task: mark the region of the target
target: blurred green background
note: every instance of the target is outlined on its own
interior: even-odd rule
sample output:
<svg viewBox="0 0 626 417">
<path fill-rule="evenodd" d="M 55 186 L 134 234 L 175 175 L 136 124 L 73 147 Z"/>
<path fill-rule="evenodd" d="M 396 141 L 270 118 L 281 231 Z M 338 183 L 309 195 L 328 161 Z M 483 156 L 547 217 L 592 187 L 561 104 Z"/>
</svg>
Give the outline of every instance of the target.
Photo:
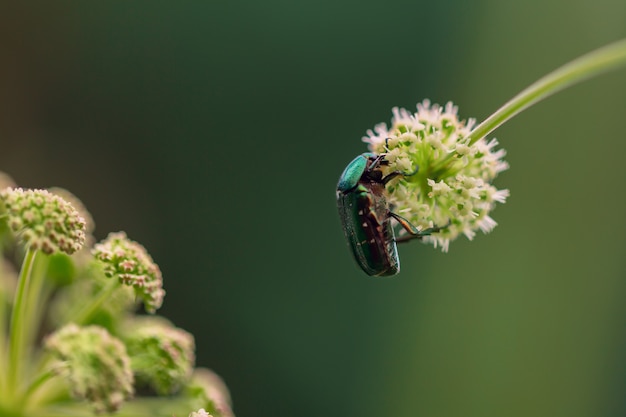
<svg viewBox="0 0 626 417">
<path fill-rule="evenodd" d="M 459 104 L 461 117 L 482 119 L 531 82 L 574 57 L 626 35 L 626 4 L 623 0 L 502 2 L 494 0 L 474 1 L 213 1 L 197 2 L 3 2 L 0 8 L 0 167 L 25 187 L 63 186 L 81 197 L 96 219 L 98 239 L 119 229 L 146 246 L 163 270 L 168 295 L 161 312 L 197 336 L 198 364 L 216 369 L 231 389 L 237 416 L 349 416 L 442 417 L 471 416 L 626 416 L 626 244 L 625 141 L 626 70 L 611 73 L 567 90 L 535 106 L 496 131 L 512 168 L 497 179 L 496 186 L 511 189 L 511 199 L 492 214 L 499 225 L 490 235 L 454 242 L 448 255 L 416 242 L 401 248 L 403 273 L 390 279 L 368 278 L 355 266 L 344 241 L 335 209 L 335 185 L 342 168 L 365 148 L 360 139 L 376 122 L 389 122 L 393 105 L 412 108 L 422 98 Z"/>
</svg>

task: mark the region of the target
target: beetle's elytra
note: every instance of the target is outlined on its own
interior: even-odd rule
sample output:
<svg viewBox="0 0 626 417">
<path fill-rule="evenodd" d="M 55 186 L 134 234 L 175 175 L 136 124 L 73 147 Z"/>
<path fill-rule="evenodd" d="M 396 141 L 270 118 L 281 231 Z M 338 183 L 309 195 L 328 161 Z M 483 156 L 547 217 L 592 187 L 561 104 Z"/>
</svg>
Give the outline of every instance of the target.
<svg viewBox="0 0 626 417">
<path fill-rule="evenodd" d="M 397 274 L 401 268 L 391 218 L 395 219 L 410 234 L 400 239 L 404 241 L 419 238 L 441 230 L 438 226 L 420 232 L 406 219 L 390 211 L 385 196 L 385 184 L 393 178 L 400 175 L 405 176 L 414 175 L 417 171 L 410 173 L 393 172 L 383 177 L 381 166 L 388 163 L 384 158 L 385 154 L 377 155 L 370 153 L 364 153 L 353 159 L 346 167 L 340 177 L 337 187 L 337 203 L 343 230 L 355 260 L 365 273 L 371 276 L 387 276 Z"/>
</svg>

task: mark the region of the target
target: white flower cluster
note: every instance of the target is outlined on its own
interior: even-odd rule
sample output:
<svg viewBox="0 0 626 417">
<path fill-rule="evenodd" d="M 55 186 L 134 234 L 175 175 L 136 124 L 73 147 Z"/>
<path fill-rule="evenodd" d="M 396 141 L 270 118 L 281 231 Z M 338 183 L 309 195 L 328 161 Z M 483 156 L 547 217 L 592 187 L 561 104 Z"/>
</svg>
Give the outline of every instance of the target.
<svg viewBox="0 0 626 417">
<path fill-rule="evenodd" d="M 498 143 L 495 139 L 488 141 L 482 138 L 472 143 L 467 138 L 476 120 L 460 121 L 457 115 L 458 108 L 450 102 L 443 108 L 426 100 L 417 105 L 417 112 L 413 113 L 401 108 L 394 108 L 391 127 L 383 123 L 368 131 L 363 140 L 368 144 L 371 152 L 384 155 L 389 164 L 383 167 L 386 174 L 396 171 L 404 173 L 389 182 L 386 187 L 388 194 L 387 198 L 392 210 L 404 217 L 421 230 L 433 227 L 443 227 L 440 231 L 429 236 L 423 236 L 423 240 L 447 252 L 450 242 L 463 233 L 470 241 L 479 229 L 485 233 L 491 231 L 497 224 L 489 215 L 496 202 L 504 203 L 509 195 L 509 190 L 499 190 L 490 183 L 498 174 L 508 168 L 508 164 L 501 159 L 506 155 L 504 150 L 494 150 Z M 401 229 L 400 236 L 407 232 Z"/>
</svg>

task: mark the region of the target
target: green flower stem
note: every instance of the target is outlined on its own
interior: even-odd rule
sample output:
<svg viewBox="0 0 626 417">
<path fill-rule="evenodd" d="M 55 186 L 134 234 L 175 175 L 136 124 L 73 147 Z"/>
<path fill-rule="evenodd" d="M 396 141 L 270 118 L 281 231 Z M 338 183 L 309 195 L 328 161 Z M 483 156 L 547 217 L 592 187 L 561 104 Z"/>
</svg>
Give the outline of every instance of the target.
<svg viewBox="0 0 626 417">
<path fill-rule="evenodd" d="M 110 279 L 106 286 L 101 289 L 94 299 L 89 300 L 84 304 L 73 310 L 67 317 L 69 318 L 69 322 L 75 323 L 79 325 L 83 325 L 87 323 L 94 313 L 110 296 L 119 286 L 117 279 Z M 41 358 L 36 368 L 41 372 L 49 365 L 51 358 L 49 354 L 44 353 Z"/>
<path fill-rule="evenodd" d="M 31 384 L 27 390 L 23 401 L 40 410 L 44 407 L 55 403 L 67 396 L 66 388 L 65 384 L 45 384 L 45 382 L 58 375 L 55 371 L 58 371 L 60 366 L 64 366 L 63 363 L 56 367 L 51 366 L 52 358 L 50 354 L 46 353 L 40 364 L 41 371 L 38 376 Z"/>
<path fill-rule="evenodd" d="M 535 82 L 513 98 L 471 131 L 469 135 L 470 143 L 473 143 L 492 132 L 498 127 L 522 111 L 543 99 L 563 89 L 582 81 L 626 64 L 626 39 L 623 39 L 582 56 L 559 68 Z"/>
<path fill-rule="evenodd" d="M 26 305 L 30 306 L 26 309 L 26 316 L 24 320 L 25 341 L 26 347 L 25 355 L 31 355 L 34 341 L 42 322 L 42 316 L 48 299 L 50 294 L 50 288 L 47 287 L 45 278 L 49 260 L 48 256 L 37 258 L 33 265 L 29 287 L 27 293 Z"/>
<path fill-rule="evenodd" d="M 87 323 L 93 314 L 110 296 L 119 286 L 119 282 L 115 279 L 110 279 L 107 285 L 103 287 L 94 299 L 89 301 L 79 309 L 68 316 L 71 322 L 81 325 Z M 50 363 L 51 357 L 48 353 L 44 353 L 39 362 L 37 368 L 41 373 Z M 54 392 L 57 387 L 53 387 L 51 391 L 44 389 L 43 400 L 44 403 L 48 402 L 55 394 Z"/>
<path fill-rule="evenodd" d="M 81 325 L 86 324 L 93 314 L 110 296 L 120 285 L 117 279 L 111 278 L 108 284 L 102 288 L 96 298 L 87 303 L 75 314 L 70 314 L 70 318 L 75 324 Z"/>
<path fill-rule="evenodd" d="M 2 238 L 0 233 L 0 370 L 7 369 L 6 362 L 7 361 L 6 354 L 6 316 L 7 310 L 6 306 L 7 294 L 4 284 L 3 271 L 4 273 L 2 262 L 3 251 Z M 4 390 L 5 383 L 4 378 L 5 376 L 3 372 L 0 372 L 0 397 Z"/>
<path fill-rule="evenodd" d="M 32 268 L 37 252 L 36 250 L 29 248 L 26 253 L 21 269 L 18 280 L 18 284 L 14 300 L 13 309 L 11 316 L 9 340 L 9 359 L 7 377 L 7 385 L 6 389 L 10 394 L 9 398 L 14 398 L 20 387 L 20 371 L 23 359 L 25 333 L 24 329 L 26 314 L 27 303 L 26 302 L 28 289 Z"/>
<path fill-rule="evenodd" d="M 38 376 L 35 379 L 28 387 L 22 398 L 23 403 L 28 403 L 28 399 L 46 382 L 52 378 L 58 375 L 59 368 L 51 368 L 42 373 Z"/>
</svg>

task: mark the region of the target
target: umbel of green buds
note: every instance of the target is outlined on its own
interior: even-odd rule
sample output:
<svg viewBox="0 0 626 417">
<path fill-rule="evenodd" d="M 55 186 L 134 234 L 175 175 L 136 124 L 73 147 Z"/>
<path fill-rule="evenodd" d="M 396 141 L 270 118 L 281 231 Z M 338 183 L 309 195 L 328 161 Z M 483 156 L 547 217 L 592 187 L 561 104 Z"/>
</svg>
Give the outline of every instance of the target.
<svg viewBox="0 0 626 417">
<path fill-rule="evenodd" d="M 133 375 L 131 370 L 130 361 L 123 343 L 109 334 L 104 328 L 97 326 L 80 327 L 72 323 L 62 328 L 48 337 L 45 343 L 46 348 L 65 366 L 61 368 L 68 378 L 69 387 L 74 396 L 90 401 L 97 412 L 115 412 L 125 400 L 133 395 Z"/>
<path fill-rule="evenodd" d="M 204 409 L 202 408 L 194 412 L 190 413 L 188 417 L 213 417 Z"/>
<path fill-rule="evenodd" d="M 187 382 L 191 376 L 195 360 L 195 347 L 193 335 L 183 330 L 175 327 L 166 320 L 156 317 L 144 317 L 136 317 L 126 329 L 124 340 L 131 359 L 131 366 L 135 376 L 137 386 L 150 386 L 158 395 L 166 395 L 176 393 L 183 384 Z"/>
<path fill-rule="evenodd" d="M 29 249 L 40 250 L 47 254 L 51 254 L 59 251 L 71 254 L 77 251 L 83 246 L 85 239 L 85 221 L 78 213 L 71 204 L 60 197 L 45 190 L 24 190 L 20 188 L 6 188 L 0 192 L 0 217 L 5 216 L 9 226 L 12 230 L 23 242 Z"/>
<path fill-rule="evenodd" d="M 66 201 L 70 203 L 74 208 L 85 221 L 85 234 L 92 234 L 95 228 L 95 223 L 93 218 L 83 203 L 79 198 L 69 191 L 63 188 L 57 187 L 53 187 L 48 189 L 48 191 L 62 198 Z"/>
<path fill-rule="evenodd" d="M 136 294 L 142 298 L 146 311 L 153 314 L 162 304 L 165 293 L 162 287 L 162 277 L 160 269 L 142 245 L 127 238 L 125 232 L 110 233 L 106 239 L 100 243 L 95 245 L 93 251 L 94 257 L 103 263 L 105 275 L 110 278 L 115 277 L 122 283 L 133 287 Z"/>
<path fill-rule="evenodd" d="M 472 143 L 467 138 L 476 120 L 470 119 L 466 122 L 458 119 L 456 107 L 450 102 L 443 108 L 426 100 L 417 105 L 417 112 L 413 113 L 401 108 L 393 108 L 392 124 L 389 128 L 383 123 L 368 131 L 363 140 L 369 144 L 369 150 L 377 154 L 385 154 L 385 160 L 390 163 L 383 167 L 385 175 L 395 171 L 407 174 L 398 176 L 387 184 L 387 200 L 394 211 L 404 217 L 421 230 L 436 226 L 443 227 L 441 231 L 430 236 L 426 236 L 422 239 L 447 252 L 450 242 L 462 234 L 471 240 L 479 229 L 486 234 L 495 227 L 496 223 L 489 215 L 496 203 L 504 203 L 509 194 L 509 190 L 499 190 L 491 183 L 497 175 L 508 168 L 508 164 L 501 159 L 506 155 L 504 150 L 494 150 L 498 143 L 495 139 L 488 141 L 482 138 Z"/>
<path fill-rule="evenodd" d="M 230 394 L 226 386 L 219 376 L 209 369 L 204 368 L 200 368 L 195 370 L 191 380 L 187 387 L 187 389 L 192 396 L 200 399 L 204 410 L 214 417 L 235 417 L 232 410 Z"/>
</svg>

